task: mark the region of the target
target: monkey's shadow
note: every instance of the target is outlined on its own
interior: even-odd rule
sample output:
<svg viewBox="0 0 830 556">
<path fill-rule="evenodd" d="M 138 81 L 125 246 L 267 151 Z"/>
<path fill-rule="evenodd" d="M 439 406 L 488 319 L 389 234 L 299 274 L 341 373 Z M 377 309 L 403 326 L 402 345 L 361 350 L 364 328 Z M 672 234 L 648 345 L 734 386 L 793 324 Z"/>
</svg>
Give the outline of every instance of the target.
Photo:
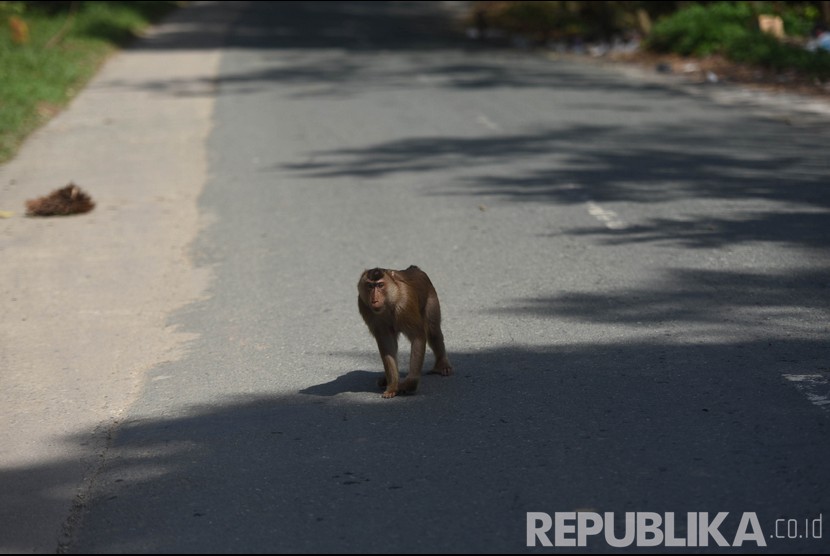
<svg viewBox="0 0 830 556">
<path fill-rule="evenodd" d="M 313 386 L 300 390 L 301 394 L 320 396 L 334 396 L 341 393 L 353 392 L 358 393 L 378 393 L 383 390 L 377 386 L 377 380 L 383 376 L 383 372 L 373 372 L 362 370 L 354 370 L 338 377 L 329 382 Z"/>
</svg>

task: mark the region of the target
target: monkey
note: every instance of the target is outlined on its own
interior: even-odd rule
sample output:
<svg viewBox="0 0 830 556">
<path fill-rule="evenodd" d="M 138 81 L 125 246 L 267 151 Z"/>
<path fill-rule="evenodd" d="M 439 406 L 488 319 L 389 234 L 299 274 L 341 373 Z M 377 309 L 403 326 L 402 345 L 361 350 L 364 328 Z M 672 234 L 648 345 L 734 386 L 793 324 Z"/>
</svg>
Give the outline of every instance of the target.
<svg viewBox="0 0 830 556">
<path fill-rule="evenodd" d="M 440 323 L 441 315 L 437 293 L 426 273 L 414 265 L 404 270 L 393 270 L 376 268 L 364 271 L 358 283 L 358 302 L 359 312 L 376 341 L 384 369 L 384 377 L 378 380 L 378 386 L 385 389 L 382 398 L 393 398 L 399 393 L 412 393 L 416 391 L 419 383 L 427 344 L 436 357 L 435 367 L 429 372 L 446 376 L 451 375 L 453 370 L 447 355 Z M 405 380 L 400 384 L 397 362 L 398 336 L 402 333 L 411 341 L 411 348 L 409 372 Z"/>
</svg>

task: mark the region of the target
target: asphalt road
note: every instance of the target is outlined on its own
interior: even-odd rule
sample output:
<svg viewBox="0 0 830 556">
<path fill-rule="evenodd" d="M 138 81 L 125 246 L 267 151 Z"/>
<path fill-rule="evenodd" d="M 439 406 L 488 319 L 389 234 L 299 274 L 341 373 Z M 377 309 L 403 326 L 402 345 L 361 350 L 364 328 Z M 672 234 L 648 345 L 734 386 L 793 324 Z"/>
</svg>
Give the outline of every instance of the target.
<svg viewBox="0 0 830 556">
<path fill-rule="evenodd" d="M 139 391 L 120 415 L 67 523 L 67 552 L 524 552 L 527 512 L 615 512 L 675 512 L 678 536 L 689 540 L 688 514 L 730 512 L 718 530 L 731 545 L 743 516 L 753 512 L 768 549 L 790 552 L 829 551 L 830 491 L 828 484 L 830 253 L 830 128 L 825 120 L 789 122 L 591 65 L 525 52 L 480 47 L 453 36 L 437 3 L 254 3 L 239 10 L 224 43 L 216 78 L 156 82 L 153 94 L 216 98 L 207 148 L 209 172 L 197 205 L 202 229 L 188 250 L 192 266 L 211 275 L 205 295 L 168 315 L 165 325 L 188 337 L 183 356 L 145 370 Z M 426 376 L 417 394 L 384 401 L 374 384 L 383 369 L 356 307 L 356 282 L 363 268 L 404 268 L 411 263 L 428 272 L 441 297 L 446 342 L 456 373 L 453 377 Z M 199 49 L 205 27 L 182 25 L 179 33 L 142 47 L 160 50 Z M 602 534 L 589 538 L 588 550 L 610 550 Z M 723 550 L 710 535 L 707 546 L 685 550 Z M 221 10 L 224 6 L 196 5 L 191 10 Z"/>
</svg>

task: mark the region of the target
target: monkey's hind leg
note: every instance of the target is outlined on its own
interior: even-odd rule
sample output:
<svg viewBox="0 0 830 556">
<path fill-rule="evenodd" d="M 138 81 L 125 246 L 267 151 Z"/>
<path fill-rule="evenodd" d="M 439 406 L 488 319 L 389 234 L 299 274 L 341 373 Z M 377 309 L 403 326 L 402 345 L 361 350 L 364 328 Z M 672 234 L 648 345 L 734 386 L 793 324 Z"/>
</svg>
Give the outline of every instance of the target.
<svg viewBox="0 0 830 556">
<path fill-rule="evenodd" d="M 408 394 L 413 393 L 417 390 L 419 383 L 423 366 L 427 342 L 425 336 L 414 336 L 411 340 L 411 345 L 410 364 L 409 371 L 406 378 L 399 387 L 398 392 L 402 394 Z"/>
<path fill-rule="evenodd" d="M 435 365 L 429 374 L 440 374 L 443 376 L 448 376 L 452 374 L 452 367 L 447 356 L 443 334 L 441 328 L 441 313 L 437 295 L 433 295 L 427 300 L 426 311 L 427 337 L 427 342 L 435 357 Z"/>
<path fill-rule="evenodd" d="M 444 343 L 443 335 L 439 326 L 434 330 L 429 330 L 428 343 L 435 356 L 435 364 L 428 374 L 439 374 L 443 376 L 449 376 L 453 373 L 453 368 L 448 358 Z"/>
</svg>

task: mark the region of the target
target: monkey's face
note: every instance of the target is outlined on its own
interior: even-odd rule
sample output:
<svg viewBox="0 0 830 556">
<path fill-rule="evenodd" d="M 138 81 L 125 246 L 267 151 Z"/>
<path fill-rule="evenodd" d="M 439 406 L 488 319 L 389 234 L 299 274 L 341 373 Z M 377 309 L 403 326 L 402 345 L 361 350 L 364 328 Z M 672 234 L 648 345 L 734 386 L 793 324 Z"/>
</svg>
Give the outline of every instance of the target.
<svg viewBox="0 0 830 556">
<path fill-rule="evenodd" d="M 367 281 L 365 284 L 367 296 L 367 301 L 369 306 L 374 313 L 380 313 L 386 308 L 386 300 L 387 294 L 385 281 L 381 279 L 376 281 Z"/>
</svg>

